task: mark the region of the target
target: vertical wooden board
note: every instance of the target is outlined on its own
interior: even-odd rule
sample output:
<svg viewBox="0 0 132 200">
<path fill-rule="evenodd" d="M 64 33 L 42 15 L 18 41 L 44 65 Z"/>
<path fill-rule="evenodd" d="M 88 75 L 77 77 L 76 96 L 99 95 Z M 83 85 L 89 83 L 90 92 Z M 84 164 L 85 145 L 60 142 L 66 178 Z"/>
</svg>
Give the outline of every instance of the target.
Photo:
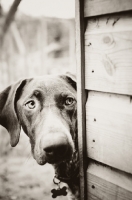
<svg viewBox="0 0 132 200">
<path fill-rule="evenodd" d="M 86 108 L 86 119 L 87 141 L 87 156 L 95 160 L 113 167 L 127 172 L 132 173 L 132 150 L 131 152 L 132 146 L 132 106 L 131 97 L 127 96 L 110 94 L 90 91 L 88 97 Z"/>
<path fill-rule="evenodd" d="M 131 200 L 132 198 L 132 175 L 129 175 L 120 171 L 108 168 L 101 165 L 97 165 L 94 163 L 90 163 L 90 164 L 87 171 L 87 183 L 88 200 Z"/>
<path fill-rule="evenodd" d="M 87 26 L 85 34 L 85 76 L 86 88 L 90 90 L 109 92 L 123 94 L 132 94 L 132 36 L 132 14 L 125 14 L 127 15 L 120 14 L 122 15 L 117 15 L 93 18 L 93 19 L 87 21 Z"/>
<path fill-rule="evenodd" d="M 77 71 L 77 97 L 78 121 L 78 142 L 80 166 L 80 199 L 82 200 L 86 200 L 86 182 L 85 184 L 86 178 L 86 169 L 85 165 L 86 151 L 86 138 L 85 140 L 86 134 L 86 129 L 85 110 L 86 97 L 85 90 L 85 77 L 84 50 L 84 19 L 83 8 L 84 10 L 83 4 L 83 0 L 76 0 L 76 9 L 75 7 L 76 15 L 75 17 L 76 21 L 76 51 Z"/>
<path fill-rule="evenodd" d="M 119 12 L 124 11 L 128 11 L 132 10 L 132 1 L 130 0 L 102 0 L 104 1 L 100 0 L 85 0 L 84 7 L 84 16 L 87 17 L 95 16 L 100 15 L 106 14 Z"/>
</svg>

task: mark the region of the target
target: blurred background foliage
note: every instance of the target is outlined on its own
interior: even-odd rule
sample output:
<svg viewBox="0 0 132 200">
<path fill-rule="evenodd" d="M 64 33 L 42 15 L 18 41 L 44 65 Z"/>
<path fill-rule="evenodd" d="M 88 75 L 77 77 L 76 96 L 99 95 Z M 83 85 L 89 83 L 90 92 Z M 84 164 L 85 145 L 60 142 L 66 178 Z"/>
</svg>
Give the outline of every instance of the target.
<svg viewBox="0 0 132 200">
<path fill-rule="evenodd" d="M 67 71 L 71 71 L 75 73 L 75 25 L 73 19 L 67 19 L 47 18 L 45 17 L 38 19 L 31 17 L 17 14 L 16 18 L 11 25 L 10 28 L 4 37 L 3 46 L 1 50 L 0 57 L 0 89 L 2 89 L 13 82 L 21 78 L 25 77 L 48 74 L 57 73 L 63 73 Z"/>
<path fill-rule="evenodd" d="M 0 50 L 0 92 L 9 85 L 22 78 L 50 74 L 58 74 L 70 71 L 76 74 L 75 61 L 75 27 L 74 18 L 58 18 L 54 16 L 39 16 L 29 15 L 24 13 L 18 9 L 15 18 L 11 24 L 9 29 L 4 36 Z M 53 187 L 52 181 L 54 174 L 54 172 L 51 166 L 47 164 L 43 167 L 38 165 L 33 159 L 30 150 L 30 145 L 28 137 L 21 131 L 20 143 L 14 148 L 10 147 L 9 135 L 5 129 L 0 126 L 0 200 L 9 200 L 14 199 L 23 200 L 48 200 L 52 199 L 50 191 Z M 7 12 L 7 11 L 3 9 L 6 1 L 1 1 L 0 8 L 0 31 Z M 67 199 L 64 197 L 59 197 L 58 199 Z M 60 6 L 60 10 L 63 14 L 62 8 Z M 30 1 L 33 5 L 34 0 Z M 50 0 L 51 3 L 56 0 Z M 31 10 L 32 6 L 28 8 Z M 40 0 L 38 2 L 39 5 Z"/>
</svg>

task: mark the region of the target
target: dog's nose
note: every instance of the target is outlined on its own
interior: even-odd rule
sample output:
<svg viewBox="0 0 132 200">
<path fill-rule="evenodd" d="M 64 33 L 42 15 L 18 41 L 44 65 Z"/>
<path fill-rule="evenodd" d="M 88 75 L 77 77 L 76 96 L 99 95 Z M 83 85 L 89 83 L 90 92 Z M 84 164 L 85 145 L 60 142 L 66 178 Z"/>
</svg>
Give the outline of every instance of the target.
<svg viewBox="0 0 132 200">
<path fill-rule="evenodd" d="M 67 150 L 67 145 L 64 143 L 61 144 L 57 143 L 59 144 L 55 144 L 49 145 L 44 147 L 43 149 L 46 153 L 48 156 L 60 156 L 65 154 Z"/>
<path fill-rule="evenodd" d="M 52 160 L 61 158 L 66 155 L 68 150 L 69 146 L 67 138 L 64 134 L 58 133 L 54 134 L 51 135 L 51 134 L 45 136 L 42 141 L 41 146 L 42 144 L 42 148 L 45 153 L 46 157 L 49 161 L 50 158 Z"/>
<path fill-rule="evenodd" d="M 58 132 L 53 132 L 55 133 L 50 133 L 46 135 L 42 138 L 41 143 L 40 145 L 44 153 L 43 155 L 45 158 L 47 162 L 52 164 L 54 163 L 58 163 L 71 158 L 72 152 L 72 147 L 68 139 L 66 134 Z"/>
</svg>

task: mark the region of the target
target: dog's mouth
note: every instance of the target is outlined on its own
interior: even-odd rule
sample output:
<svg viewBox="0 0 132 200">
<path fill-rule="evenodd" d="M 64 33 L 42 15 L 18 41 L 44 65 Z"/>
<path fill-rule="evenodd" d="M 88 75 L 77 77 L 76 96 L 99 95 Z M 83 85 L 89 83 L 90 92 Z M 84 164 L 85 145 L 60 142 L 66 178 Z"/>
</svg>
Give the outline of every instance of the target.
<svg viewBox="0 0 132 200">
<path fill-rule="evenodd" d="M 34 146 L 34 148 L 32 148 L 34 157 L 38 164 L 43 165 L 47 163 L 54 164 L 58 164 L 65 161 L 71 160 L 74 150 L 74 144 L 72 138 L 68 138 L 66 134 L 58 132 L 56 133 L 51 133 L 39 138 Z"/>
<path fill-rule="evenodd" d="M 71 158 L 67 159 L 55 159 L 57 158 L 53 159 L 49 159 L 48 157 L 47 162 L 50 164 L 58 164 L 65 161 L 70 159 Z"/>
<path fill-rule="evenodd" d="M 72 156 L 72 152 L 70 149 L 69 151 L 62 155 L 61 156 L 56 154 L 57 155 L 52 156 L 46 155 L 46 159 L 49 164 L 58 164 L 65 161 L 71 160 Z"/>
<path fill-rule="evenodd" d="M 57 164 L 61 163 L 65 161 L 71 160 L 72 156 L 72 153 L 71 156 L 67 156 L 61 157 L 58 156 L 54 157 L 44 156 L 46 157 L 35 158 L 35 159 L 39 165 L 45 165 L 46 163 L 53 164 Z"/>
</svg>

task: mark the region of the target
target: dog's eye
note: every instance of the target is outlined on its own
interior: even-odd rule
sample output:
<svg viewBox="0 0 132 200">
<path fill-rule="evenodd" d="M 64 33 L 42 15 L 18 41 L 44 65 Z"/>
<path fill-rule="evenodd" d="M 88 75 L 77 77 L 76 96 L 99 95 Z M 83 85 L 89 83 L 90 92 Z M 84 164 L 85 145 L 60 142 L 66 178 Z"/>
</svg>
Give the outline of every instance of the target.
<svg viewBox="0 0 132 200">
<path fill-rule="evenodd" d="M 65 106 L 66 104 L 67 106 L 73 104 L 74 102 L 74 98 L 70 97 L 68 97 L 65 102 Z"/>
<path fill-rule="evenodd" d="M 25 104 L 27 108 L 28 107 L 30 109 L 34 109 L 35 107 L 35 101 L 31 100 L 29 101 Z"/>
</svg>

